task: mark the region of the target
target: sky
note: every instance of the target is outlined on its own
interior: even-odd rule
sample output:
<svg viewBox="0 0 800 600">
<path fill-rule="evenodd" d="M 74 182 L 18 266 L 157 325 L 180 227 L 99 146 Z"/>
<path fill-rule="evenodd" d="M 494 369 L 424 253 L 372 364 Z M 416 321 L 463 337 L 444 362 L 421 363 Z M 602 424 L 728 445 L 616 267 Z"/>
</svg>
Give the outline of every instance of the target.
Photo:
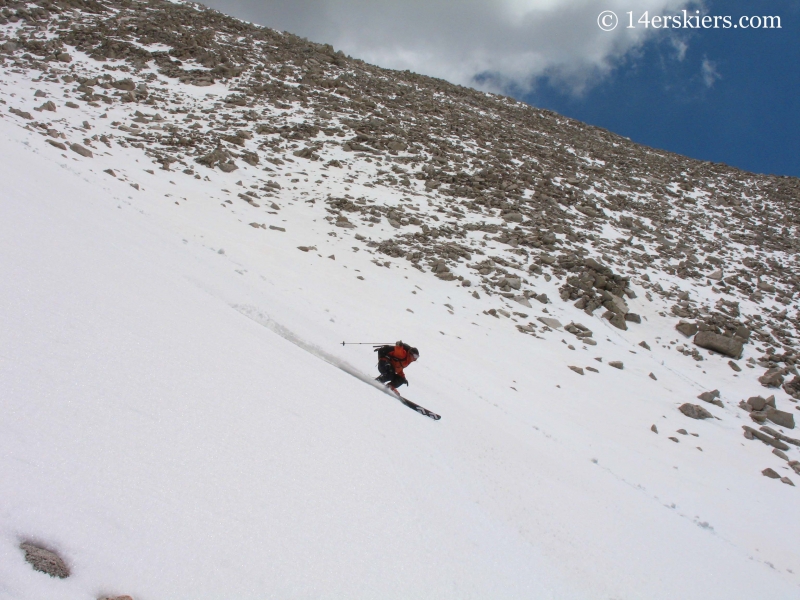
<svg viewBox="0 0 800 600">
<path fill-rule="evenodd" d="M 619 133 L 639 143 L 755 172 L 800 176 L 798 103 L 800 51 L 800 6 L 792 0 L 770 0 L 754 4 L 741 0 L 688 2 L 681 0 L 488 0 L 396 0 L 390 3 L 361 0 L 308 0 L 288 3 L 260 0 L 213 0 L 207 5 L 237 17 L 332 45 L 348 54 L 383 67 L 410 70 L 476 88 L 507 94 L 520 100 Z M 699 21 L 669 20 L 670 28 L 664 28 L 665 19 L 645 25 L 644 17 L 683 16 L 708 16 L 710 28 L 694 27 Z M 780 27 L 753 29 L 741 18 L 780 17 Z M 615 13 L 617 26 L 609 32 L 600 27 L 616 22 L 605 10 Z"/>
</svg>

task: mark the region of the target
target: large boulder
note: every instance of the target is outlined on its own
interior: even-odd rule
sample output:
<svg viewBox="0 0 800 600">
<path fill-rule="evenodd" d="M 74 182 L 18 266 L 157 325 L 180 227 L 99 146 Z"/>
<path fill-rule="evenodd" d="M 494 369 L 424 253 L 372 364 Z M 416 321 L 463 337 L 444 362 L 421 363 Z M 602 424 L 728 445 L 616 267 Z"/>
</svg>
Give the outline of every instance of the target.
<svg viewBox="0 0 800 600">
<path fill-rule="evenodd" d="M 743 350 L 743 343 L 739 340 L 721 335 L 711 331 L 700 331 L 694 338 L 694 344 L 702 348 L 712 350 L 724 355 L 737 359 L 741 358 Z"/>
<path fill-rule="evenodd" d="M 767 405 L 766 412 L 766 418 L 777 425 L 791 429 L 794 429 L 795 425 L 793 414 L 788 412 L 779 410 Z"/>
</svg>

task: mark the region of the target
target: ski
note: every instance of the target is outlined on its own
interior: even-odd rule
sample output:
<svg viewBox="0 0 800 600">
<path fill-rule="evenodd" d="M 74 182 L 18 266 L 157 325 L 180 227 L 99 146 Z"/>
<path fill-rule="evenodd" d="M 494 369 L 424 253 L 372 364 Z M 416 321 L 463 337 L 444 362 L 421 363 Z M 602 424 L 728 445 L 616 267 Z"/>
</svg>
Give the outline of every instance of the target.
<svg viewBox="0 0 800 600">
<path fill-rule="evenodd" d="M 400 399 L 400 401 L 404 404 L 417 412 L 434 420 L 440 420 L 441 416 L 409 400 L 404 397 L 395 389 L 391 387 L 387 387 Z"/>
</svg>

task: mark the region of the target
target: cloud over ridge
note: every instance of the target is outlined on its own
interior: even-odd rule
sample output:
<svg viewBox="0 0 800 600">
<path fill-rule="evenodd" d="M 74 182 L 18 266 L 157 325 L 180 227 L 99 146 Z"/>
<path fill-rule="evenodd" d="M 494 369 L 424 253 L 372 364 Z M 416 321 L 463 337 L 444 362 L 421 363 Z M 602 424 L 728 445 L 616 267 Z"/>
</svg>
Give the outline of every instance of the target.
<svg viewBox="0 0 800 600">
<path fill-rule="evenodd" d="M 412 71 L 445 79 L 454 83 L 495 91 L 530 90 L 537 78 L 544 77 L 574 93 L 579 93 L 611 71 L 618 60 L 641 47 L 653 35 L 667 36 L 672 33 L 638 26 L 629 29 L 627 12 L 634 10 L 634 21 L 647 10 L 652 15 L 675 15 L 685 8 L 700 6 L 697 1 L 677 0 L 540 0 L 395 0 L 388 2 L 369 0 L 308 0 L 286 3 L 258 0 L 214 0 L 210 6 L 253 22 L 300 35 L 314 41 L 328 43 L 350 55 L 387 68 Z M 601 30 L 596 19 L 603 10 L 612 10 L 619 16 L 619 25 L 611 33 Z"/>
</svg>

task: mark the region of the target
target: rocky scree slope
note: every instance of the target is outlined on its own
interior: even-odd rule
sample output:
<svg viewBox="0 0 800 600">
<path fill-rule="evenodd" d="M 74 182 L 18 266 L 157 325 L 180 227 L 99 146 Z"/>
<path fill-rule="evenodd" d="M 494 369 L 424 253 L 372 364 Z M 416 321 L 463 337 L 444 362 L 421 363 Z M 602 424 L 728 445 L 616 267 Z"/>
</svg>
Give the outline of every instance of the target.
<svg viewBox="0 0 800 600">
<path fill-rule="evenodd" d="M 743 378 L 757 379 L 768 391 L 739 404 L 759 428 L 745 427 L 744 436 L 770 444 L 799 473 L 800 464 L 784 453 L 799 442 L 764 424 L 792 428 L 800 392 L 798 333 L 800 182 L 793 178 L 758 175 L 637 145 L 622 137 L 512 100 L 406 72 L 389 71 L 346 56 L 340 51 L 188 3 L 78 0 L 0 1 L 0 54 L 2 119 L 41 134 L 43 149 L 87 161 L 126 153 L 157 169 L 209 184 L 208 204 L 232 206 L 249 217 L 244 225 L 280 233 L 285 227 L 260 223 L 292 202 L 330 222 L 330 237 L 349 237 L 379 265 L 391 267 L 393 258 L 465 289 L 481 302 L 485 312 L 534 337 L 563 328 L 584 348 L 597 344 L 590 327 L 576 321 L 565 326 L 551 317 L 528 318 L 533 307 L 546 313 L 548 304 L 565 303 L 633 335 L 643 320 L 627 303 L 642 295 L 675 330 L 676 339 L 656 341 L 695 361 L 725 361 Z M 710 418 L 709 411 L 691 404 L 681 412 L 692 418 Z M 110 167 L 106 172 L 140 190 L 140 184 Z M 701 400 L 720 406 L 719 394 L 709 391 Z"/>
</svg>

